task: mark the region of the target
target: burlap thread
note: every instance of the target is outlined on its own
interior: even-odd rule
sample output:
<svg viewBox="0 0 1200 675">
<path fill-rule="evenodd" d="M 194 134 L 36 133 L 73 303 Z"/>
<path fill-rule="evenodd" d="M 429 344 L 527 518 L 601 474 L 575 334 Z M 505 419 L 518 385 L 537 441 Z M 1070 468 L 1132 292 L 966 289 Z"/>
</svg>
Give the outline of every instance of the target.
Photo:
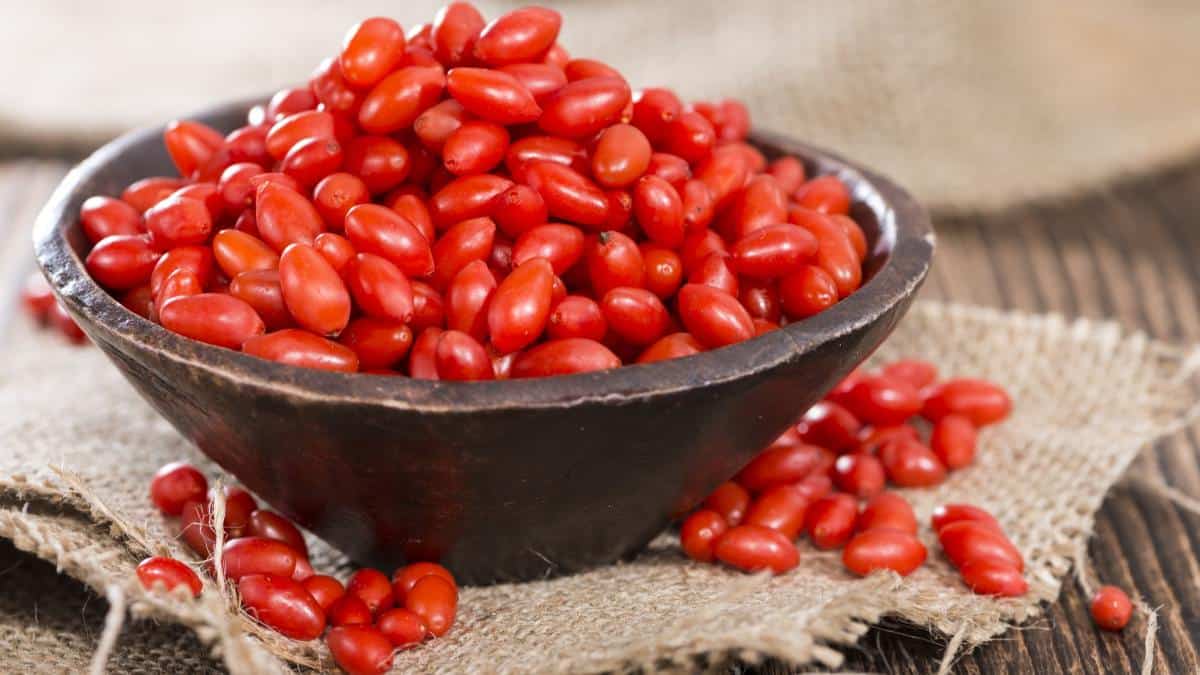
<svg viewBox="0 0 1200 675">
<path fill-rule="evenodd" d="M 855 579 L 843 569 L 837 554 L 803 548 L 801 568 L 783 577 L 749 576 L 687 561 L 666 533 L 634 561 L 553 580 L 463 590 L 458 627 L 447 637 L 397 655 L 396 671 L 492 673 L 581 672 L 691 665 L 697 657 L 758 659 L 765 656 L 834 668 L 843 660 L 838 648 L 854 643 L 871 624 L 889 615 L 952 637 L 968 648 L 1040 613 L 1040 604 L 1056 597 L 1067 571 L 1080 561 L 1100 501 L 1142 446 L 1194 413 L 1198 355 L 1107 324 L 920 302 L 876 357 L 920 356 L 937 362 L 945 374 L 983 375 L 1006 385 L 1017 401 L 1013 419 L 983 433 L 977 463 L 934 490 L 908 492 L 923 522 L 937 503 L 965 500 L 992 509 L 1026 557 L 1030 592 L 1024 599 L 992 600 L 970 594 L 940 554 L 930 531 L 921 531 L 931 553 L 928 564 L 907 579 L 887 574 Z M 248 622 L 210 580 L 200 601 L 144 593 L 133 578 L 133 566 L 150 551 L 189 558 L 145 497 L 147 480 L 158 465 L 182 456 L 202 463 L 214 476 L 221 475 L 140 400 L 96 351 L 67 348 L 20 323 L 9 341 L 10 365 L 0 372 L 0 535 L 99 592 L 122 599 L 137 622 L 125 629 L 151 640 L 145 621 L 185 625 L 234 673 L 282 672 L 290 665 L 321 668 L 331 663 L 321 645 L 289 642 Z M 344 574 L 349 563 L 323 543 L 312 539 L 314 566 Z M 197 670 L 196 653 L 162 651 L 161 669 Z M 43 641 L 41 659 L 75 663 L 81 659 Z M 0 663 L 17 657 L 4 651 L 28 649 L 0 639 Z M 139 644 L 115 640 L 111 659 Z"/>
</svg>

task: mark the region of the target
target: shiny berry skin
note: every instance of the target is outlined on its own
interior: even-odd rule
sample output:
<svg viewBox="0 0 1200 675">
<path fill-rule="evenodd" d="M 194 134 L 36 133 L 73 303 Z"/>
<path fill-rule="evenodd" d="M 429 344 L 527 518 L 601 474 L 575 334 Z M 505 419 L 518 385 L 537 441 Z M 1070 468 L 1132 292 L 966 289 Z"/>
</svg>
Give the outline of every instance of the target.
<svg viewBox="0 0 1200 675">
<path fill-rule="evenodd" d="M 828 214 L 847 214 L 850 204 L 850 196 L 846 187 L 835 176 L 822 176 L 813 179 L 803 184 L 793 193 L 792 197 L 800 206 Z"/>
<path fill-rule="evenodd" d="M 452 281 L 459 271 L 473 261 L 485 261 L 492 251 L 492 246 L 496 237 L 496 224 L 486 217 L 476 217 L 476 219 L 465 220 L 447 230 L 433 247 L 433 257 L 434 267 L 432 279 L 434 287 L 444 288 Z"/>
<path fill-rule="evenodd" d="M 885 528 L 875 528 L 858 533 L 848 541 L 842 553 L 843 564 L 853 572 L 861 576 L 865 576 L 875 571 L 884 569 L 893 571 L 903 576 L 910 574 L 923 564 L 927 556 L 926 548 L 914 535 L 906 532 Z"/>
<path fill-rule="evenodd" d="M 607 292 L 601 302 L 601 308 L 610 331 L 634 346 L 647 346 L 665 334 L 670 324 L 670 317 L 665 307 L 656 295 L 645 289 L 626 287 L 617 287 Z"/>
<path fill-rule="evenodd" d="M 351 309 L 351 298 L 344 282 L 337 272 L 322 255 L 309 245 L 298 243 L 287 247 L 281 255 L 279 270 L 282 293 L 288 309 L 299 325 L 319 335 L 334 335 L 341 331 L 349 321 Z"/>
<path fill-rule="evenodd" d="M 157 471 L 150 484 L 150 492 L 151 500 L 160 511 L 167 515 L 178 516 L 187 502 L 203 500 L 207 492 L 207 482 L 203 474 L 193 466 L 185 462 L 175 462 L 163 466 Z"/>
<path fill-rule="evenodd" d="M 824 214 L 797 207 L 789 211 L 789 220 L 809 232 L 817 239 L 817 249 L 815 259 L 816 264 L 828 273 L 838 287 L 839 297 L 844 297 L 858 289 L 862 281 L 862 262 L 853 244 L 842 227 Z"/>
<path fill-rule="evenodd" d="M 799 272 L 817 251 L 817 240 L 809 232 L 797 226 L 786 224 L 776 224 L 759 228 L 739 239 L 731 249 L 733 266 L 741 274 L 759 278 L 775 278 Z"/>
<path fill-rule="evenodd" d="M 688 283 L 681 288 L 678 294 L 678 309 L 680 317 L 690 333 L 709 348 L 715 348 L 732 344 L 751 338 L 756 333 L 750 316 L 734 296 L 706 285 Z"/>
<path fill-rule="evenodd" d="M 714 547 L 714 554 L 716 559 L 729 566 L 748 572 L 755 572 L 769 570 L 774 574 L 780 574 L 790 570 L 799 564 L 799 551 L 786 536 L 774 530 L 756 525 L 741 525 L 732 528 L 717 540 Z"/>
<path fill-rule="evenodd" d="M 534 258 L 518 266 L 497 288 L 493 295 L 488 309 L 487 322 L 492 345 L 502 354 L 518 351 L 534 342 L 543 331 L 549 318 L 555 270 L 545 258 Z"/>
<path fill-rule="evenodd" d="M 696 164 L 707 158 L 715 145 L 716 133 L 710 122 L 701 115 L 693 111 L 685 111 L 666 127 L 662 147 L 666 151 L 681 157 L 691 164 Z"/>
<path fill-rule="evenodd" d="M 388 609 L 396 604 L 390 581 L 385 574 L 377 570 L 369 568 L 362 568 L 350 577 L 346 584 L 346 593 L 358 597 L 364 601 L 373 613 Z"/>
<path fill-rule="evenodd" d="M 263 537 L 250 536 L 232 539 L 225 543 L 220 556 L 222 567 L 227 578 L 237 581 L 246 576 L 258 574 L 268 574 L 291 578 L 298 558 L 297 552 L 286 544 L 280 541 Z"/>
<path fill-rule="evenodd" d="M 872 375 L 861 378 L 847 393 L 844 405 L 859 419 L 870 424 L 883 426 L 901 424 L 921 411 L 922 402 L 920 392 L 905 381 L 879 375 Z"/>
<path fill-rule="evenodd" d="M 149 177 L 130 184 L 121 194 L 121 200 L 129 204 L 139 213 L 143 213 L 179 189 L 187 185 L 186 181 L 178 178 L 164 177 Z"/>
<path fill-rule="evenodd" d="M 1095 622 L 1100 628 L 1110 631 L 1121 631 L 1128 623 L 1132 613 L 1133 607 L 1128 595 L 1121 589 L 1115 586 L 1101 586 L 1092 597 L 1090 605 L 1090 612 Z"/>
<path fill-rule="evenodd" d="M 570 82 L 590 78 L 606 77 L 624 80 L 623 76 L 620 72 L 608 65 L 595 59 L 579 58 L 572 58 L 563 67 L 564 72 Z M 630 110 L 630 118 L 632 114 Z"/>
<path fill-rule="evenodd" d="M 274 270 L 278 268 L 279 255 L 262 241 L 253 236 L 234 229 L 226 229 L 218 232 L 212 241 L 212 255 L 220 268 L 230 279 L 244 272 L 258 270 Z"/>
<path fill-rule="evenodd" d="M 780 301 L 785 314 L 791 319 L 800 319 L 817 314 L 836 304 L 839 298 L 836 283 L 822 268 L 814 265 L 805 265 L 797 272 L 784 276 L 779 284 Z"/>
<path fill-rule="evenodd" d="M 900 531 L 915 535 L 918 528 L 915 514 L 909 502 L 899 495 L 892 492 L 881 492 L 870 499 L 858 516 L 856 523 L 856 531 L 863 531 L 876 528 L 886 528 Z"/>
<path fill-rule="evenodd" d="M 996 518 L 983 509 L 969 504 L 950 503 L 938 506 L 931 515 L 931 527 L 937 533 L 944 527 L 952 523 L 960 521 L 970 521 L 977 522 L 999 533 L 1003 534 L 1003 530 Z"/>
<path fill-rule="evenodd" d="M 409 151 L 404 145 L 389 137 L 383 136 L 359 136 L 352 139 L 345 148 L 343 169 L 360 179 L 370 194 L 380 194 L 398 186 L 409 177 L 414 164 Z"/>
<path fill-rule="evenodd" d="M 567 78 L 562 69 L 552 65 L 537 63 L 520 63 L 503 66 L 499 70 L 512 76 L 528 90 L 534 97 L 539 106 L 545 103 L 546 99 L 565 86 L 568 82 Z"/>
<path fill-rule="evenodd" d="M 420 617 L 433 637 L 439 637 L 448 632 L 454 621 L 457 607 L 458 592 L 454 584 L 437 575 L 428 575 L 419 579 L 408 591 L 405 598 L 405 607 Z"/>
<path fill-rule="evenodd" d="M 920 414 L 935 423 L 950 414 L 962 415 L 971 421 L 975 426 L 980 427 L 996 423 L 1004 419 L 1010 414 L 1012 407 L 1011 400 L 1006 392 L 996 384 L 980 379 L 959 378 L 946 381 L 934 386 L 924 394 L 925 400 Z"/>
<path fill-rule="evenodd" d="M 248 339 L 265 332 L 265 326 L 262 320 L 250 305 L 232 296 L 215 293 L 202 293 L 197 295 L 179 298 L 161 308 L 159 312 L 159 320 L 165 328 L 181 335 L 203 342 L 236 350 Z"/>
<path fill-rule="evenodd" d="M 248 304 L 259 316 L 263 322 L 266 330 L 271 331 L 294 326 L 295 322 L 286 307 L 279 281 L 278 270 L 250 270 L 237 275 L 229 282 L 228 291 L 230 295 Z"/>
<path fill-rule="evenodd" d="M 538 192 L 525 185 L 514 185 L 496 196 L 492 204 L 491 217 L 500 229 L 510 237 L 517 238 L 534 227 L 545 224 L 548 218 L 548 210 L 544 200 Z"/>
<path fill-rule="evenodd" d="M 835 463 L 834 468 L 833 479 L 839 490 L 852 494 L 860 498 L 868 498 L 880 492 L 886 483 L 886 477 L 883 465 L 878 458 L 868 454 L 851 453 L 840 456 Z"/>
<path fill-rule="evenodd" d="M 585 253 L 586 257 L 585 263 L 593 293 L 600 298 L 615 287 L 641 287 L 644 279 L 644 260 L 637 244 L 628 236 L 622 233 L 613 231 L 605 231 L 600 233 L 596 239 L 587 244 Z"/>
<path fill-rule="evenodd" d="M 456 2 L 445 5 L 437 12 L 431 26 L 430 42 L 437 60 L 442 63 L 457 65 L 467 60 L 473 53 L 475 43 L 485 26 L 485 20 L 475 7 L 468 2 Z"/>
<path fill-rule="evenodd" d="M 442 329 L 435 326 L 431 326 L 424 329 L 416 338 L 410 351 L 408 362 L 408 375 L 416 379 L 439 380 L 436 363 L 436 352 Z"/>
<path fill-rule="evenodd" d="M 374 626 L 335 626 L 326 637 L 326 643 L 337 665 L 351 675 L 380 675 L 391 669 L 393 657 L 393 644 L 384 633 Z"/>
<path fill-rule="evenodd" d="M 678 190 L 682 189 L 691 178 L 693 171 L 685 159 L 669 153 L 653 152 L 649 159 L 645 174 L 659 177 L 666 181 Z"/>
<path fill-rule="evenodd" d="M 361 370 L 376 370 L 394 367 L 409 351 L 413 342 L 413 333 L 408 325 L 392 320 L 361 317 L 352 320 L 339 336 L 339 342 L 354 352 Z"/>
<path fill-rule="evenodd" d="M 692 355 L 704 351 L 704 347 L 688 333 L 673 333 L 663 337 L 645 349 L 637 358 L 637 363 L 649 363 Z"/>
<path fill-rule="evenodd" d="M 975 427 L 969 419 L 960 415 L 951 414 L 940 419 L 933 427 L 930 439 L 930 447 L 944 465 L 951 470 L 962 468 L 972 463 L 975 454 L 977 433 Z"/>
<path fill-rule="evenodd" d="M 1028 590 L 1028 583 L 1018 569 L 1005 560 L 987 557 L 979 557 L 967 561 L 959 569 L 964 583 L 976 594 L 1003 597 L 1017 597 L 1025 595 Z"/>
<path fill-rule="evenodd" d="M 84 201 L 80 210 L 80 220 L 81 226 L 89 241 L 95 244 L 108 236 L 117 235 L 137 235 L 145 232 L 145 225 L 141 213 L 124 201 L 104 196 L 93 196 Z"/>
<path fill-rule="evenodd" d="M 858 510 L 856 498 L 844 493 L 835 493 L 817 500 L 809 506 L 805 519 L 805 529 L 815 546 L 822 549 L 831 549 L 843 547 L 853 533 Z"/>
<path fill-rule="evenodd" d="M 199 597 L 202 591 L 202 582 L 193 570 L 183 562 L 169 557 L 156 556 L 143 559 L 136 568 L 136 575 L 143 588 L 149 591 L 153 591 L 158 587 L 163 587 L 167 592 L 171 592 L 180 587 L 187 588 L 193 597 Z"/>
<path fill-rule="evenodd" d="M 151 245 L 146 235 L 112 235 L 100 241 L 87 256 L 85 263 L 89 274 L 104 287 L 111 290 L 123 290 L 133 288 L 148 282 L 160 255 Z"/>
<path fill-rule="evenodd" d="M 336 578 L 326 575 L 314 575 L 301 582 L 303 586 L 317 602 L 324 612 L 328 612 L 329 608 L 340 598 L 345 594 L 344 586 Z"/>
<path fill-rule="evenodd" d="M 827 448 L 834 451 L 846 450 L 856 445 L 863 426 L 855 416 L 839 404 L 829 401 L 823 401 L 816 404 L 806 412 L 801 422 L 802 429 L 801 434 L 805 442 Z"/>
<path fill-rule="evenodd" d="M 280 252 L 290 244 L 296 242 L 310 244 L 324 229 L 323 221 L 318 211 L 308 199 L 296 191 L 278 183 L 268 182 L 258 188 L 255 207 L 257 228 L 262 240 L 274 249 Z"/>
<path fill-rule="evenodd" d="M 356 372 L 360 366 L 357 354 L 347 347 L 304 330 L 296 329 L 283 329 L 274 332 L 250 338 L 242 344 L 242 352 L 263 359 L 298 367 L 343 372 Z"/>
<path fill-rule="evenodd" d="M 446 75 L 446 85 L 448 93 L 468 111 L 482 119 L 503 125 L 521 124 L 536 121 L 542 114 L 542 109 L 537 103 L 532 93 L 513 76 L 501 71 L 467 67 L 452 68 Z"/>
<path fill-rule="evenodd" d="M 1022 572 L 1024 568 L 1023 557 L 1011 542 L 1001 533 L 982 523 L 966 520 L 946 524 L 938 530 L 938 538 L 947 556 L 956 567 L 962 567 L 966 562 L 981 558 L 995 558 L 1006 562 Z"/>
<path fill-rule="evenodd" d="M 561 14 L 551 9 L 533 6 L 513 10 L 493 20 L 483 28 L 474 44 L 474 57 L 491 66 L 499 66 L 533 61 L 543 54 L 554 44 L 562 24 Z"/>
<path fill-rule="evenodd" d="M 413 131 L 424 147 L 436 153 L 440 154 L 448 138 L 465 123 L 475 118 L 461 104 L 453 99 L 446 99 L 430 107 L 420 114 L 413 122 Z"/>
<path fill-rule="evenodd" d="M 597 228 L 605 224 L 609 208 L 609 201 L 604 192 L 587 177 L 567 166 L 547 161 L 535 161 L 524 165 L 522 182 L 537 191 L 544 201 L 550 215 L 570 222 Z"/>
<path fill-rule="evenodd" d="M 211 215 L 204 202 L 186 197 L 172 196 L 159 202 L 145 213 L 146 227 L 153 245 L 160 250 L 168 250 L 178 246 L 202 244 L 208 240 L 213 228 Z"/>
<path fill-rule="evenodd" d="M 683 104 L 673 91 L 661 88 L 646 88 L 634 94 L 634 106 L 632 124 L 640 129 L 651 142 L 657 144 L 665 135 L 667 127 L 683 112 Z"/>
<path fill-rule="evenodd" d="M 351 208 L 346 214 L 345 220 L 346 236 L 357 251 L 377 255 L 393 263 L 398 270 L 409 276 L 426 276 L 434 271 L 434 255 L 428 241 L 412 223 L 391 209 L 375 204 L 363 204 Z"/>
<path fill-rule="evenodd" d="M 434 357 L 438 378 L 442 380 L 469 381 L 489 380 L 495 378 L 491 358 L 483 345 L 466 333 L 454 330 L 448 330 L 441 333 L 438 339 Z"/>
<path fill-rule="evenodd" d="M 203 558 L 209 557 L 213 552 L 215 545 L 215 534 L 211 506 L 206 500 L 193 500 L 187 502 L 180 513 L 180 537 L 187 546 L 195 553 Z"/>
<path fill-rule="evenodd" d="M 492 205 L 496 197 L 513 186 L 513 182 L 500 176 L 489 174 L 458 177 L 433 194 L 428 204 L 431 217 L 438 230 L 444 230 L 466 220 L 488 216 L 492 209 Z"/>
<path fill-rule="evenodd" d="M 736 526 L 742 523 L 751 502 L 751 497 L 747 489 L 737 482 L 728 481 L 718 486 L 703 502 L 704 507 L 717 513 L 731 526 Z"/>
<path fill-rule="evenodd" d="M 754 500 L 747 512 L 743 523 L 763 526 L 780 532 L 790 540 L 794 540 L 802 530 L 809 500 L 792 485 L 778 485 L 765 491 Z"/>
<path fill-rule="evenodd" d="M 639 248 L 642 254 L 643 262 L 643 283 L 645 288 L 664 300 L 674 295 L 682 283 L 683 267 L 680 257 L 672 250 L 657 244 L 649 243 L 644 243 Z"/>
<path fill-rule="evenodd" d="M 505 166 L 513 176 L 521 176 L 529 164 L 540 161 L 548 161 L 572 168 L 577 172 L 584 173 L 590 169 L 585 148 L 579 143 L 573 140 L 551 136 L 528 136 L 512 142 L 506 156 Z"/>
<path fill-rule="evenodd" d="M 600 342 L 581 338 L 570 338 L 545 342 L 519 354 L 513 363 L 511 377 L 518 378 L 554 376 L 604 370 L 621 366 L 621 360 Z"/>
<path fill-rule="evenodd" d="M 601 186 L 612 188 L 624 187 L 630 185 L 646 172 L 649 165 L 652 152 L 651 146 L 645 135 L 636 127 L 628 124 L 616 124 L 602 131 L 596 141 L 591 157 L 592 175 Z"/>
<path fill-rule="evenodd" d="M 815 446 L 803 444 L 795 445 L 775 444 L 763 451 L 736 475 L 736 480 L 748 490 L 756 492 L 763 491 L 774 485 L 794 483 L 806 477 L 820 465 L 822 460 L 822 449 Z"/>
<path fill-rule="evenodd" d="M 425 638 L 427 631 L 421 618 L 411 611 L 403 608 L 395 608 L 385 611 L 379 615 L 376 623 L 377 627 L 388 639 L 394 647 L 403 648 L 418 644 Z"/>
<path fill-rule="evenodd" d="M 402 27 L 392 19 L 381 17 L 371 17 L 353 26 L 346 34 L 339 57 L 341 74 L 352 87 L 368 88 L 380 81 L 404 60 L 406 40 Z"/>
<path fill-rule="evenodd" d="M 196 274 L 186 269 L 178 269 L 173 272 L 163 281 L 157 294 L 154 298 L 152 315 L 157 316 L 161 314 L 161 310 L 175 299 L 197 295 L 204 291 L 202 285 Z"/>
<path fill-rule="evenodd" d="M 879 455 L 890 482 L 903 487 L 929 487 L 939 484 L 945 480 L 946 468 L 934 453 L 929 448 L 919 441 L 901 438 L 890 442 L 881 448 Z"/>
<path fill-rule="evenodd" d="M 357 205 L 369 202 L 370 193 L 366 185 L 358 176 L 348 173 L 333 173 L 324 178 L 314 186 L 313 203 L 326 225 L 337 231 L 343 231 L 345 216 L 349 209 Z"/>
<path fill-rule="evenodd" d="M 276 160 L 283 160 L 296 145 L 303 141 L 310 139 L 335 140 L 333 116 L 329 112 L 313 110 L 309 110 L 284 117 L 275 122 L 268 132 L 265 142 L 268 153 Z"/>
<path fill-rule="evenodd" d="M 218 152 L 225 147 L 225 139 L 220 133 L 202 123 L 191 121 L 174 121 L 167 125 L 163 135 L 164 144 L 172 161 L 182 176 L 190 178 L 207 165 Z"/>
<path fill-rule="evenodd" d="M 276 513 L 265 509 L 258 509 L 252 513 L 246 528 L 247 536 L 264 537 L 281 541 L 287 544 L 304 558 L 308 557 L 307 546 L 301 533 L 290 521 Z"/>
<path fill-rule="evenodd" d="M 446 139 L 442 152 L 444 165 L 447 170 L 458 176 L 484 173 L 493 169 L 504 159 L 510 139 L 508 131 L 502 126 L 491 122 L 477 121 L 470 121 L 463 124 Z"/>
<path fill-rule="evenodd" d="M 328 624 L 335 627 L 342 626 L 363 625 L 368 626 L 373 623 L 373 613 L 364 601 L 356 595 L 344 594 L 326 610 Z"/>
<path fill-rule="evenodd" d="M 413 314 L 413 297 L 410 283 L 402 271 L 386 258 L 368 253 L 359 253 L 344 266 L 340 273 L 355 302 L 356 306 L 369 316 L 403 322 L 409 321 Z"/>
<path fill-rule="evenodd" d="M 670 248 L 677 248 L 682 244 L 684 237 L 683 206 L 678 191 L 667 182 L 656 176 L 644 176 L 637 182 L 633 195 L 634 214 L 643 231 L 650 240 Z"/>
<path fill-rule="evenodd" d="M 447 289 L 445 297 L 446 311 L 446 325 L 449 329 L 464 332 L 481 342 L 486 341 L 488 333 L 486 309 L 497 286 L 496 279 L 485 261 L 476 260 L 467 264 L 455 277 Z"/>
<path fill-rule="evenodd" d="M 684 552 L 689 558 L 701 562 L 712 562 L 715 558 L 713 549 L 715 543 L 729 528 L 727 521 L 717 512 L 705 508 L 694 512 L 683 521 L 680 528 L 680 544 Z"/>
<path fill-rule="evenodd" d="M 550 339 L 583 338 L 599 341 L 604 339 L 608 327 L 603 311 L 597 302 L 588 297 L 579 295 L 568 295 L 552 307 L 547 326 L 546 333 Z"/>
<path fill-rule="evenodd" d="M 431 575 L 440 577 L 452 585 L 457 585 L 456 581 L 451 572 L 439 564 L 432 562 L 423 561 L 412 563 L 395 571 L 392 582 L 393 586 L 393 591 L 397 604 L 401 605 L 406 603 L 408 593 L 420 579 Z"/>
<path fill-rule="evenodd" d="M 320 636 L 325 627 L 325 616 L 319 605 L 300 583 L 285 577 L 270 575 L 251 575 L 241 579 L 236 585 L 243 605 L 249 614 L 262 623 L 287 637 L 298 640 L 311 640 Z"/>
<path fill-rule="evenodd" d="M 585 237 L 581 229 L 568 225 L 555 223 L 536 226 L 523 233 L 514 243 L 512 253 L 512 264 L 517 267 L 534 258 L 543 258 L 550 262 L 556 275 L 561 275 L 578 262 L 584 253 Z"/>
<path fill-rule="evenodd" d="M 728 250 L 721 236 L 712 230 L 704 229 L 687 234 L 679 251 L 680 257 L 683 263 L 685 273 L 689 275 L 694 273 L 708 258 L 715 254 L 723 258 L 728 256 Z"/>
<path fill-rule="evenodd" d="M 607 77 L 590 77 L 569 83 L 546 99 L 543 113 L 537 121 L 540 128 L 548 134 L 568 138 L 585 138 L 621 121 L 621 113 L 631 100 L 631 92 L 627 83 L 622 79 Z"/>
<path fill-rule="evenodd" d="M 440 66 L 414 66 L 402 68 L 389 74 L 366 94 L 357 115 L 358 122 L 364 131 L 376 135 L 385 135 L 409 128 L 420 114 L 438 102 L 447 85 L 447 76 Z"/>
</svg>

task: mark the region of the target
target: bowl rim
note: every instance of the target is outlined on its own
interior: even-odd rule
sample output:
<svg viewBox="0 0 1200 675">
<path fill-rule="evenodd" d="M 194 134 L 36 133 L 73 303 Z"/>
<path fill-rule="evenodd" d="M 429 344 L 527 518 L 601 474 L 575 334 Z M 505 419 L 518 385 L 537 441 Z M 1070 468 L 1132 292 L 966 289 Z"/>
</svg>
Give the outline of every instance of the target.
<svg viewBox="0 0 1200 675">
<path fill-rule="evenodd" d="M 166 125 L 153 125 L 129 132 L 97 149 L 64 177 L 36 218 L 33 236 L 38 265 L 63 304 L 108 342 L 135 342 L 140 347 L 253 388 L 282 390 L 303 399 L 375 405 L 431 413 L 567 407 L 590 401 L 626 402 L 670 394 L 757 375 L 821 344 L 843 338 L 871 323 L 915 293 L 929 270 L 936 238 L 927 213 L 908 192 L 883 175 L 833 153 L 773 131 L 755 131 L 747 141 L 799 156 L 809 168 L 815 165 L 821 174 L 834 174 L 849 187 L 853 202 L 865 204 L 878 218 L 880 235 L 872 251 L 887 251 L 882 264 L 858 290 L 821 313 L 736 344 L 690 356 L 647 364 L 631 364 L 604 371 L 550 377 L 479 382 L 433 381 L 400 376 L 330 372 L 280 364 L 180 336 L 130 311 L 94 281 L 68 241 L 67 230 L 78 222 L 74 207 L 90 180 L 139 144 L 160 137 Z M 186 117 L 203 121 L 247 109 L 265 99 L 257 97 L 218 105 Z"/>
</svg>

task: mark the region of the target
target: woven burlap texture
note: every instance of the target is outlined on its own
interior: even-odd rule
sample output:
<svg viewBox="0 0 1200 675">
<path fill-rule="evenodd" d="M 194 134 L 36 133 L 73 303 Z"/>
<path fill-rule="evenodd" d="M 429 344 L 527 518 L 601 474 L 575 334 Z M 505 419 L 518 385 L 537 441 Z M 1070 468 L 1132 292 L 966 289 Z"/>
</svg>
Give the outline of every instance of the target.
<svg viewBox="0 0 1200 675">
<path fill-rule="evenodd" d="M 980 375 L 1006 385 L 1017 403 L 1012 419 L 983 433 L 977 462 L 936 489 L 906 492 L 924 523 L 935 504 L 964 500 L 992 510 L 1026 557 L 1030 594 L 1020 599 L 992 600 L 967 592 L 926 528 L 921 532 L 931 552 L 928 564 L 906 579 L 883 573 L 860 580 L 845 572 L 836 553 L 803 548 L 801 567 L 781 577 L 748 576 L 687 560 L 667 533 L 634 561 L 550 581 L 463 589 L 457 626 L 448 636 L 397 656 L 397 672 L 585 672 L 690 663 L 695 656 L 775 657 L 796 663 L 840 664 L 839 647 L 853 644 L 869 625 L 888 614 L 975 645 L 1040 612 L 1040 603 L 1056 597 L 1065 574 L 1080 554 L 1103 496 L 1144 444 L 1177 427 L 1194 403 L 1191 392 L 1200 357 L 1105 323 L 1002 313 L 990 310 L 919 302 L 876 357 L 916 356 L 931 359 L 948 375 Z M 189 625 L 234 674 L 281 671 L 285 662 L 325 668 L 330 659 L 318 643 L 295 643 L 265 632 L 235 613 L 210 581 L 200 601 L 148 596 L 133 581 L 133 565 L 150 550 L 190 559 L 146 498 L 147 479 L 161 463 L 185 457 L 201 463 L 215 476 L 222 476 L 140 400 L 95 349 L 71 349 L 19 322 L 9 345 L 9 363 L 0 374 L 0 535 L 131 609 L 134 616 Z M 315 566 L 345 574 L 348 563 L 320 542 L 312 540 Z M 160 653 L 163 669 L 189 671 L 198 665 L 195 652 Z M 0 639 L 0 664 L 24 652 L 30 647 Z M 53 660 L 68 646 L 38 643 L 39 657 Z M 155 635 L 135 622 L 137 648 Z"/>
<path fill-rule="evenodd" d="M 1200 58 L 1200 4 L 1173 0 L 1098 0 L 1082 3 L 1024 0 L 938 1 L 748 0 L 734 4 L 716 0 L 577 0 L 553 3 L 565 16 L 564 43 L 577 55 L 602 59 L 624 70 L 634 86 L 671 85 L 690 97 L 737 96 L 747 101 L 759 123 L 844 152 L 899 178 L 930 206 L 996 206 L 1031 197 L 1064 193 L 1128 171 L 1145 171 L 1200 150 L 1200 83 L 1193 71 Z M 406 26 L 429 20 L 442 0 L 259 3 L 219 0 L 198 4 L 133 0 L 117 3 L 80 3 L 73 0 L 43 0 L 6 6 L 0 41 L 16 58 L 0 59 L 0 139 L 36 149 L 47 144 L 94 144 L 134 125 L 155 124 L 229 98 L 259 94 L 306 78 L 315 63 L 338 48 L 343 28 L 372 13 L 394 16 Z M 521 2 L 515 0 L 483 0 L 477 3 L 491 17 Z M 37 63 L 37 77 L 30 77 L 29 63 Z"/>
</svg>

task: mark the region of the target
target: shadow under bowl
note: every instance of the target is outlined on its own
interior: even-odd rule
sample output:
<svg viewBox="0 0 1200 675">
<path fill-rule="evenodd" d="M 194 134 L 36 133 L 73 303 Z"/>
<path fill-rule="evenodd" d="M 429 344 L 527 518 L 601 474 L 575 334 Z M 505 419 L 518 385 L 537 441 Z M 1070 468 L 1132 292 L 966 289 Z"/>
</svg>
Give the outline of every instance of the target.
<svg viewBox="0 0 1200 675">
<path fill-rule="evenodd" d="M 535 579 L 628 558 L 737 471 L 878 346 L 905 312 L 929 269 L 935 240 L 926 213 L 906 192 L 882 176 L 832 154 L 778 134 L 759 132 L 751 140 L 770 157 L 788 153 L 802 158 L 810 175 L 834 173 L 852 190 L 852 213 L 871 241 L 862 288 L 823 313 L 743 343 L 681 359 L 572 376 L 480 383 L 431 382 L 400 377 L 334 373 L 290 367 L 184 338 L 130 312 L 91 279 L 82 262 L 89 246 L 78 224 L 79 206 L 91 194 L 116 195 L 134 179 L 174 173 L 157 128 L 133 132 L 103 147 L 66 176 L 38 218 L 34 236 L 38 263 L 68 311 L 143 397 L 180 432 L 272 506 L 362 563 L 389 569 L 411 560 L 441 560 L 466 584 Z M 242 125 L 249 101 L 224 105 L 192 118 L 226 131 Z"/>
</svg>

